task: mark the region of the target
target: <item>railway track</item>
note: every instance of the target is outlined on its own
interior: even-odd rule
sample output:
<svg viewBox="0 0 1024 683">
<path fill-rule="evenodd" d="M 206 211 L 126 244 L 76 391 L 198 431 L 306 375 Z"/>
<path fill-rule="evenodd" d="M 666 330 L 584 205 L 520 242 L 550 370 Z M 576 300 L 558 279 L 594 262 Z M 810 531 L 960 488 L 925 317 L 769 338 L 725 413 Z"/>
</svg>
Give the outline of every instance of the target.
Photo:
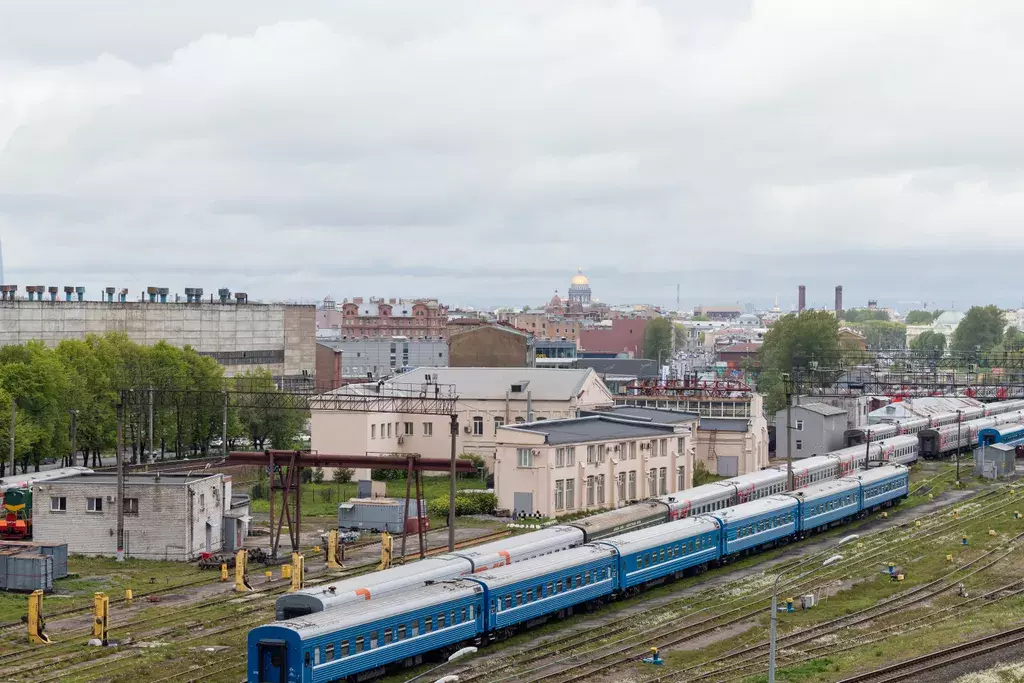
<svg viewBox="0 0 1024 683">
<path fill-rule="evenodd" d="M 587 630 L 577 642 L 561 640 L 553 648 L 542 646 L 514 659 L 517 673 L 495 679 L 493 668 L 485 673 L 459 672 L 460 680 L 515 681 L 582 681 L 622 664 L 634 661 L 645 654 L 652 643 L 664 647 L 695 639 L 724 627 L 751 619 L 763 613 L 768 594 L 752 601 L 748 595 L 694 612 L 691 616 L 721 609 L 737 602 L 743 603 L 722 613 L 707 616 L 679 626 L 651 629 L 579 652 L 581 645 L 594 643 L 627 631 L 632 617 L 617 620 L 605 626 Z M 1015 500 L 1009 499 L 978 507 L 957 519 L 950 520 L 948 511 L 941 509 L 923 516 L 922 521 L 932 520 L 933 524 L 919 529 L 922 533 L 914 534 L 918 527 L 907 524 L 873 532 L 865 537 L 895 533 L 895 537 L 882 546 L 872 548 L 867 554 L 858 554 L 853 565 L 848 562 L 833 571 L 846 572 L 853 566 L 863 565 L 891 554 L 892 546 L 898 547 L 906 540 L 900 532 L 909 528 L 916 541 L 921 541 L 963 526 L 1014 504 Z M 835 550 L 828 548 L 791 563 L 790 568 L 819 559 Z M 789 590 L 821 581 L 824 573 L 819 572 L 818 577 L 802 583 L 785 582 L 782 589 Z M 698 602 L 701 597 L 691 595 L 660 607 L 659 611 L 679 604 Z M 975 503 L 997 495 L 999 491 L 990 491 L 974 499 Z M 524 670 L 520 667 L 543 661 L 541 666 Z M 540 672 L 560 665 L 562 670 L 544 674 Z M 560 659 L 551 658 L 574 651 L 573 655 Z M 645 642 L 628 645 L 622 644 L 639 639 Z M 523 675 L 540 673 L 537 677 L 526 679 Z M 772 572 L 788 568 L 783 564 Z"/>
<path fill-rule="evenodd" d="M 177 644 L 249 628 L 266 621 L 268 608 L 273 609 L 272 599 L 285 592 L 290 586 L 290 580 L 280 580 L 246 593 L 229 592 L 214 599 L 182 606 L 173 610 L 161 610 L 157 613 L 143 618 L 131 618 L 127 621 L 111 623 L 107 633 L 125 632 L 128 628 L 145 627 L 156 622 L 159 628 L 141 632 L 140 637 L 159 637 L 179 628 L 203 626 L 203 622 L 194 620 L 197 612 L 235 602 L 253 602 L 232 616 L 232 620 L 250 615 L 258 615 L 256 619 L 220 627 L 213 630 L 205 629 L 195 638 L 172 641 Z M 92 629 L 91 625 L 67 629 L 54 635 L 54 644 L 43 648 L 34 646 L 0 654 L 0 662 L 19 658 L 19 663 L 29 660 L 16 668 L 4 668 L 4 675 L 15 676 L 31 672 L 33 681 L 59 680 L 63 677 L 74 677 L 79 673 L 107 663 L 116 663 L 135 650 L 123 649 L 113 651 L 84 647 L 82 641 Z M 321 570 L 306 585 L 310 587 L 368 573 L 379 564 L 375 561 L 351 567 L 343 574 L 324 575 L 327 570 Z M 507 536 L 511 533 L 503 530 L 455 544 L 457 548 L 470 546 Z M 51 677 L 37 677 L 58 666 L 59 671 Z M 427 553 L 447 552 L 447 545 Z M 419 558 L 417 553 L 407 553 L 406 558 Z M 240 663 L 244 671 L 244 655 Z M 105 652 L 106 656 L 95 656 Z M 50 659 L 55 654 L 60 656 Z"/>
<path fill-rule="evenodd" d="M 974 640 L 949 647 L 924 655 L 897 663 L 878 669 L 843 679 L 838 683 L 894 683 L 914 679 L 921 674 L 943 668 L 950 665 L 962 662 L 1009 647 L 1024 644 L 1024 626 L 1010 629 Z"/>
</svg>

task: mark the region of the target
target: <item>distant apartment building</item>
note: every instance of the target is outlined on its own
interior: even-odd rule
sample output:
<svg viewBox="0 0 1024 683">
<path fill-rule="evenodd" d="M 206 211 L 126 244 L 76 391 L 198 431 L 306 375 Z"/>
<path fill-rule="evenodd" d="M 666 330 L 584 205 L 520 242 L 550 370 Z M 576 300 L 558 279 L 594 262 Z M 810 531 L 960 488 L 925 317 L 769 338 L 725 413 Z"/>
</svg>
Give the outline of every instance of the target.
<svg viewBox="0 0 1024 683">
<path fill-rule="evenodd" d="M 693 312 L 694 316 L 704 316 L 711 320 L 732 320 L 740 317 L 743 312 L 741 308 L 734 306 L 697 306 Z"/>
<path fill-rule="evenodd" d="M 570 320 L 561 316 L 529 312 L 531 313 L 519 313 L 513 316 L 510 321 L 513 326 L 532 334 L 539 340 L 544 339 L 579 341 L 581 326 L 579 320 Z"/>
<path fill-rule="evenodd" d="M 448 364 L 452 367 L 500 368 L 510 367 L 533 368 L 536 363 L 535 341 L 532 335 L 507 325 L 475 322 L 453 327 L 448 340 Z"/>
<path fill-rule="evenodd" d="M 337 387 L 349 380 L 362 379 L 374 379 L 399 373 L 411 367 L 446 367 L 448 363 L 448 343 L 439 339 L 420 339 L 397 336 L 386 339 L 380 338 L 366 339 L 362 338 L 322 339 L 317 341 L 317 386 L 324 391 Z M 334 382 L 326 383 L 327 378 L 335 378 Z"/>
<path fill-rule="evenodd" d="M 326 331 L 337 331 L 337 336 L 351 338 L 389 338 L 393 336 L 438 339 L 445 337 L 448 309 L 435 299 L 387 299 L 372 297 L 365 301 L 361 296 L 349 300 L 344 300 L 340 304 L 331 299 L 325 299 L 317 311 L 316 324 L 319 336 L 323 337 Z"/>
</svg>

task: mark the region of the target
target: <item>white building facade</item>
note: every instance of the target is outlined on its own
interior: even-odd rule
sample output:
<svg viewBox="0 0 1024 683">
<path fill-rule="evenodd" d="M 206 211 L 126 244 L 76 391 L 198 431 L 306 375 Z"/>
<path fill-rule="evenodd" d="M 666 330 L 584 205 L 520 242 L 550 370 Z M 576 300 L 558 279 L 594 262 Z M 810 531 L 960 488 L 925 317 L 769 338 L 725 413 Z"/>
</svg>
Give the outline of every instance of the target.
<svg viewBox="0 0 1024 683">
<path fill-rule="evenodd" d="M 125 550 L 128 557 L 141 559 L 191 561 L 204 552 L 212 553 L 222 550 L 222 529 L 224 513 L 231 508 L 231 477 L 221 474 L 198 476 L 132 473 L 125 480 L 124 511 Z M 117 492 L 116 475 L 107 473 L 85 473 L 59 479 L 48 480 L 33 486 L 33 536 L 36 541 L 67 542 L 69 553 L 96 556 L 115 556 L 117 551 Z"/>
</svg>

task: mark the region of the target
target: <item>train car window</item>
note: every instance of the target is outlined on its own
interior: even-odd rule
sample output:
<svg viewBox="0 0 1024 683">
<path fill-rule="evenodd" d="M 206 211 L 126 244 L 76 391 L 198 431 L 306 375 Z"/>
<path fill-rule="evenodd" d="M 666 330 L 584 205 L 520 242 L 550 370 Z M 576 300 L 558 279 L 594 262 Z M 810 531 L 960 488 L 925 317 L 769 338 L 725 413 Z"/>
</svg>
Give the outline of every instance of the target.
<svg viewBox="0 0 1024 683">
<path fill-rule="evenodd" d="M 397 640 L 404 640 L 407 636 L 407 628 L 405 624 L 398 626 L 397 633 Z"/>
<path fill-rule="evenodd" d="M 415 637 L 419 635 L 419 619 L 415 619 L 410 623 L 411 636 Z M 492 601 L 492 608 L 493 606 L 493 599 Z"/>
<path fill-rule="evenodd" d="M 433 631 L 433 618 L 427 617 L 424 621 L 424 632 L 429 633 Z"/>
<path fill-rule="evenodd" d="M 701 546 L 701 539 L 697 538 L 695 542 L 695 546 L 697 550 L 700 550 Z M 692 540 L 691 542 L 691 546 L 693 546 L 694 542 Z"/>
<path fill-rule="evenodd" d="M 469 619 L 472 620 L 475 618 L 475 612 L 474 605 L 470 605 L 468 609 Z"/>
<path fill-rule="evenodd" d="M 512 605 L 512 596 L 507 594 L 504 598 L 504 608 L 507 609 L 511 609 Z"/>
<path fill-rule="evenodd" d="M 313 651 L 313 660 L 314 666 L 319 665 L 321 657 L 320 652 L 320 648 L 316 647 Z"/>
<path fill-rule="evenodd" d="M 557 580 L 555 584 L 555 592 L 558 593 L 562 593 L 563 589 L 563 581 L 561 580 Z"/>
<path fill-rule="evenodd" d="M 450 615 L 450 619 L 449 624 L 454 625 L 459 622 L 457 622 L 457 614 L 456 610 L 451 610 Z"/>
<path fill-rule="evenodd" d="M 311 666 L 311 659 L 310 652 L 306 651 L 304 655 L 304 666 L 307 667 L 307 668 Z"/>
<path fill-rule="evenodd" d="M 666 551 L 663 547 L 660 552 L 660 561 L 664 562 L 666 558 Z"/>
<path fill-rule="evenodd" d="M 358 636 L 355 641 L 355 652 L 361 652 L 365 650 L 365 641 L 363 636 Z"/>
<path fill-rule="evenodd" d="M 577 574 L 575 578 L 575 582 L 574 584 L 577 588 L 580 587 L 581 583 L 581 575 Z"/>
<path fill-rule="evenodd" d="M 343 640 L 340 644 L 340 657 L 344 658 L 349 655 L 349 641 Z M 328 645 L 327 654 L 327 661 L 332 661 L 334 654 L 333 644 Z"/>
<path fill-rule="evenodd" d="M 522 591 L 517 591 L 515 594 L 515 604 L 516 606 L 520 606 L 523 604 L 523 600 Z"/>
<path fill-rule="evenodd" d="M 437 616 L 437 624 L 438 630 L 444 629 L 446 625 L 446 619 L 447 615 L 443 613 Z"/>
<path fill-rule="evenodd" d="M 530 589 L 526 591 L 525 598 L 526 602 L 529 603 L 533 601 L 533 589 Z"/>
<path fill-rule="evenodd" d="M 549 596 L 553 594 L 554 590 L 554 584 L 553 582 L 549 582 L 548 581 L 546 594 Z"/>
<path fill-rule="evenodd" d="M 386 628 L 383 632 L 383 645 L 387 645 L 392 643 L 392 628 Z"/>
<path fill-rule="evenodd" d="M 369 648 L 373 649 L 378 647 L 378 637 L 379 631 L 371 631 L 370 635 Z"/>
</svg>

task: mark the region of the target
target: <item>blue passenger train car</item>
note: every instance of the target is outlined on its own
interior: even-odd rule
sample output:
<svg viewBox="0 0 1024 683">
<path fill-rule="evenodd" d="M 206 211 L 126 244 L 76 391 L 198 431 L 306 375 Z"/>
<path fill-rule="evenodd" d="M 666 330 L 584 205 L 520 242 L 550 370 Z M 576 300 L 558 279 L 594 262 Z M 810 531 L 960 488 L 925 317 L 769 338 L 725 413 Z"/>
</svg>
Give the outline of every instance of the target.
<svg viewBox="0 0 1024 683">
<path fill-rule="evenodd" d="M 1009 443 L 1024 439 L 1024 425 L 1018 424 L 1004 424 L 1002 425 L 979 430 L 978 435 L 978 446 L 981 447 L 992 445 L 998 443 Z"/>
<path fill-rule="evenodd" d="M 733 555 L 793 535 L 797 532 L 797 517 L 798 503 L 796 499 L 785 495 L 774 495 L 767 498 L 740 505 L 717 512 L 713 515 L 722 526 L 720 556 Z"/>
<path fill-rule="evenodd" d="M 707 516 L 686 518 L 658 526 L 629 533 L 598 542 L 615 549 L 618 555 L 619 589 L 624 590 L 653 582 L 671 575 L 680 575 L 689 568 L 705 566 L 719 559 L 720 547 L 720 525 L 714 518 Z"/>
<path fill-rule="evenodd" d="M 505 629 L 510 629 L 523 623 L 538 623 L 551 616 L 571 614 L 574 606 L 611 595 L 617 590 L 617 556 L 613 549 L 600 545 L 588 545 L 563 551 L 539 561 L 529 561 L 474 575 L 464 580 L 479 584 L 483 590 L 483 603 L 486 607 L 484 630 L 493 636 Z"/>
<path fill-rule="evenodd" d="M 458 581 L 419 586 L 415 591 L 388 594 L 375 601 L 371 610 L 362 602 L 348 603 L 337 608 L 254 628 L 248 635 L 248 680 L 263 683 L 323 683 L 340 680 L 359 673 L 367 677 L 384 673 L 387 665 L 397 663 L 412 665 L 420 663 L 425 653 L 456 648 L 462 643 L 473 641 L 483 628 L 482 600 L 483 588 L 470 582 Z"/>
<path fill-rule="evenodd" d="M 798 522 L 800 531 L 805 533 L 817 530 L 854 516 L 860 511 L 860 484 L 855 480 L 844 479 L 823 482 L 785 494 L 799 501 Z"/>
<path fill-rule="evenodd" d="M 909 494 L 909 468 L 899 465 L 887 465 L 859 472 L 843 479 L 858 481 L 860 488 L 860 507 L 861 513 L 865 513 L 892 502 L 905 497 Z"/>
</svg>

